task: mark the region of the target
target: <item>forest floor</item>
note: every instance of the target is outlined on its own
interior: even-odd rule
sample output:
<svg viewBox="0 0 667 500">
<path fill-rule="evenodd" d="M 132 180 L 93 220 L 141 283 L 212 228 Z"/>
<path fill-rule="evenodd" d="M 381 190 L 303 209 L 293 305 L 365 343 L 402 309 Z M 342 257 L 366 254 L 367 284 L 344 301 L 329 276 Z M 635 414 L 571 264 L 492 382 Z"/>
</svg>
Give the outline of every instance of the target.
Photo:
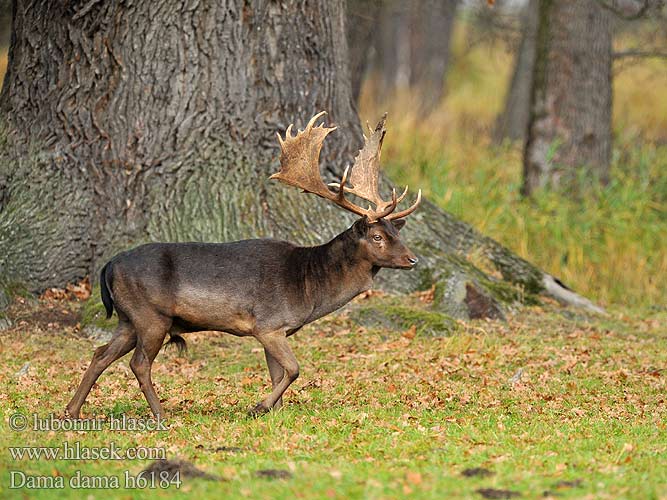
<svg viewBox="0 0 667 500">
<path fill-rule="evenodd" d="M 149 410 L 125 358 L 110 367 L 94 387 L 83 409 L 84 416 L 106 418 L 94 424 L 102 430 L 35 430 L 56 426 L 91 357 L 96 343 L 83 334 L 79 320 L 79 301 L 19 299 L 7 311 L 13 325 L 0 336 L 1 407 L 3 412 L 0 497 L 5 498 L 169 498 L 186 492 L 201 498 L 513 498 L 614 498 L 667 499 L 667 311 L 652 310 L 635 315 L 613 309 L 607 318 L 588 317 L 552 304 L 519 308 L 504 321 L 457 322 L 446 337 L 430 336 L 428 307 L 415 298 L 401 327 L 362 326 L 355 321 L 355 308 L 370 308 L 382 313 L 393 307 L 386 297 L 370 295 L 340 313 L 303 329 L 290 340 L 301 367 L 301 376 L 286 393 L 284 409 L 253 420 L 245 412 L 271 388 L 262 350 L 255 341 L 217 333 L 189 334 L 187 355 L 167 347 L 158 357 L 152 373 L 168 417 L 166 430 L 113 430 L 108 427 L 126 416 L 125 427 L 148 420 Z M 131 451 L 187 461 L 213 477 L 195 479 L 184 474 L 166 490 L 158 477 L 153 489 L 127 489 L 148 484 L 134 479 L 152 460 L 132 460 L 127 456 Z M 125 459 L 62 459 L 78 446 L 79 457 L 114 446 Z M 108 489 L 75 489 L 95 481 Z M 57 459 L 46 458 L 49 446 L 61 454 Z M 26 446 L 41 450 L 30 458 Z M 51 488 L 26 489 L 37 484 Z"/>
<path fill-rule="evenodd" d="M 372 122 L 389 110 L 389 129 L 382 158 L 393 181 L 421 188 L 429 199 L 609 309 L 609 317 L 590 317 L 550 304 L 519 308 L 504 321 L 444 322 L 416 297 L 401 308 L 387 298 L 374 296 L 300 331 L 290 340 L 301 367 L 301 376 L 286 393 L 284 409 L 252 421 L 245 412 L 271 388 L 262 350 L 256 342 L 213 332 L 188 335 L 189 350 L 183 357 L 170 348 L 159 354 L 152 374 L 168 415 L 167 431 L 109 430 L 111 419 L 132 418 L 144 424 L 151 414 L 125 358 L 112 366 L 95 385 L 83 409 L 84 417 L 106 417 L 97 431 L 34 430 L 56 424 L 98 345 L 82 331 L 80 302 L 50 297 L 17 300 L 6 313 L 13 325 L 0 333 L 0 441 L 0 498 L 172 498 L 186 492 L 202 498 L 514 498 L 610 498 L 667 499 L 667 315 L 664 279 L 667 269 L 664 236 L 667 225 L 667 104 L 664 59 L 635 61 L 629 70 L 615 65 L 612 182 L 581 200 L 563 193 L 540 193 L 532 199 L 521 198 L 521 145 L 493 145 L 492 132 L 512 70 L 512 52 L 499 43 L 468 45 L 462 23 L 453 41 L 453 55 L 444 102 L 428 117 L 416 116 L 410 96 L 391 96 L 386 103 L 373 103 L 373 85 L 366 84 L 361 104 L 362 117 Z M 159 477 L 153 489 L 128 489 L 145 484 L 135 478 L 152 460 L 130 460 L 129 450 L 183 459 L 216 478 L 181 477 L 182 483 L 163 490 Z M 62 454 L 66 445 L 83 455 L 115 446 L 126 459 L 48 459 L 51 448 Z M 361 326 L 355 307 L 371 311 Z M 74 489 L 89 481 L 108 489 Z M 0 75 L 6 64 L 5 52 L 0 54 Z M 53 488 L 27 489 L 30 484 Z M 446 329 L 443 337 L 428 336 Z"/>
</svg>

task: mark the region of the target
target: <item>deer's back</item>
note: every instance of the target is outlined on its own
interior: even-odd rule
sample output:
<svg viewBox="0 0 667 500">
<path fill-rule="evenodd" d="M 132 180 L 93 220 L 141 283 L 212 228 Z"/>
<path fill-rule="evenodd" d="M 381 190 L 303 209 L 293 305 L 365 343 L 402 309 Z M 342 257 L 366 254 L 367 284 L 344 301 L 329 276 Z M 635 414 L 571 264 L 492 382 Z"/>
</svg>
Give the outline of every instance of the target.
<svg viewBox="0 0 667 500">
<path fill-rule="evenodd" d="M 287 242 L 269 239 L 258 239 L 226 243 L 157 243 L 144 245 L 118 255 L 111 260 L 112 274 L 111 290 L 116 307 L 131 317 L 149 309 L 171 317 L 196 329 L 222 330 L 239 335 L 249 335 L 257 331 L 297 326 L 303 305 L 290 263 L 294 245 Z"/>
</svg>

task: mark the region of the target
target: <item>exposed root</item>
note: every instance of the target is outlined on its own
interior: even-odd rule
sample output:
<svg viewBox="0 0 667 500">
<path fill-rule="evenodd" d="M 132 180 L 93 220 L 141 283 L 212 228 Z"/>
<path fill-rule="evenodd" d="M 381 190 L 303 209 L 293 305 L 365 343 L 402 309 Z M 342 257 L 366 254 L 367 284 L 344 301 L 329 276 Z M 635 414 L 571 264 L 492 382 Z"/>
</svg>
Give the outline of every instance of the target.
<svg viewBox="0 0 667 500">
<path fill-rule="evenodd" d="M 543 277 L 543 283 L 546 294 L 555 299 L 562 304 L 579 308 L 596 313 L 606 315 L 607 313 L 604 309 L 582 296 L 569 289 L 552 276 L 545 273 Z"/>
</svg>

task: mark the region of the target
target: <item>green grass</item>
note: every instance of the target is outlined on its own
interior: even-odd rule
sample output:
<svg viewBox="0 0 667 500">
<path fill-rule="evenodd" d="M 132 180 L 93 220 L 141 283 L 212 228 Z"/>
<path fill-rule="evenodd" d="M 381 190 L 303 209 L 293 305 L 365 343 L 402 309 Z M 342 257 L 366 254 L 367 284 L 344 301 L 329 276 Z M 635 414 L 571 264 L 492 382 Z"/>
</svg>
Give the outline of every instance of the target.
<svg viewBox="0 0 667 500">
<path fill-rule="evenodd" d="M 76 388 L 95 347 L 79 334 L 80 327 L 60 324 L 54 310 L 71 308 L 67 303 L 13 305 L 8 314 L 15 326 L 0 336 L 0 407 L 3 413 L 0 494 L 3 498 L 173 498 L 186 493 L 204 498 L 481 498 L 476 489 L 491 488 L 515 491 L 524 497 L 599 498 L 667 499 L 667 308 L 665 236 L 667 232 L 666 86 L 659 84 L 665 62 L 648 60 L 615 78 L 615 141 L 612 183 L 603 189 L 591 186 L 583 199 L 571 199 L 563 193 L 540 193 L 532 200 L 520 199 L 521 151 L 517 145 L 492 146 L 489 135 L 504 93 L 512 58 L 500 46 L 466 49 L 462 31 L 456 37 L 446 100 L 427 118 L 413 116 L 413 96 L 404 93 L 383 104 L 372 101 L 372 81 L 365 86 L 361 115 L 371 121 L 388 109 L 389 127 L 383 159 L 392 178 L 423 189 L 429 198 L 593 299 L 610 306 L 610 317 L 593 319 L 549 305 L 526 307 L 510 315 L 507 323 L 491 321 L 456 322 L 418 305 L 418 301 L 373 300 L 356 305 L 372 323 L 350 312 L 305 328 L 291 340 L 303 374 L 286 395 L 283 410 L 250 421 L 244 412 L 270 389 L 263 354 L 257 343 L 221 334 L 189 335 L 190 353 L 182 358 L 171 348 L 159 354 L 153 377 L 169 418 L 169 431 L 15 432 L 7 424 L 15 412 L 59 415 Z M 155 447 L 226 479 L 220 482 L 185 478 L 179 490 L 8 490 L 10 470 L 68 480 L 77 473 L 122 478 L 126 471 L 134 476 L 149 463 L 145 460 L 12 460 L 7 446 L 61 446 L 65 442 L 86 446 Z M 125 358 L 105 372 L 84 406 L 84 414 L 148 418 L 149 411 Z M 93 300 L 86 305 L 81 321 L 94 325 L 103 318 L 101 305 Z M 288 470 L 292 478 L 272 480 L 255 475 L 261 469 Z M 478 466 L 493 472 L 489 477 L 465 478 L 461 472 Z M 510 380 L 520 369 L 524 375 L 514 384 Z M 224 446 L 241 448 L 239 452 L 218 450 Z M 29 361 L 27 375 L 16 374 Z"/>
<path fill-rule="evenodd" d="M 454 319 L 447 315 L 437 311 L 418 307 L 419 301 L 403 297 L 383 297 L 378 300 L 367 300 L 360 306 L 351 308 L 351 318 L 360 325 L 372 328 L 391 328 L 395 330 L 408 330 L 413 328 L 415 335 L 428 336 L 439 336 L 450 335 L 455 332 L 458 325 Z"/>
<path fill-rule="evenodd" d="M 284 409 L 256 420 L 247 419 L 244 411 L 269 390 L 268 374 L 257 342 L 216 333 L 189 335 L 190 351 L 185 358 L 168 348 L 158 357 L 153 374 L 169 418 L 168 432 L 16 432 L 8 429 L 8 417 L 17 411 L 44 417 L 61 412 L 74 391 L 93 351 L 90 341 L 77 336 L 77 327 L 39 326 L 25 321 L 3 335 L 0 368 L 3 385 L 3 425 L 0 436 L 5 446 L 62 446 L 63 442 L 88 446 L 159 447 L 171 458 L 183 457 L 207 472 L 223 476 L 223 482 L 184 478 L 181 488 L 142 493 L 168 499 L 184 491 L 202 497 L 299 498 L 482 498 L 474 491 L 491 487 L 519 492 L 526 498 L 536 498 L 546 490 L 565 498 L 667 498 L 667 411 L 665 406 L 667 353 L 667 314 L 662 312 L 640 321 L 615 311 L 609 318 L 592 320 L 546 305 L 524 309 L 504 322 L 484 321 L 457 324 L 453 335 L 438 338 L 410 335 L 402 329 L 361 327 L 344 314 L 305 328 L 290 342 L 302 366 L 301 377 L 286 394 Z M 33 475 L 62 476 L 66 484 L 74 474 L 114 476 L 136 475 L 148 461 L 62 460 L 12 460 L 6 447 L 1 458 L 3 498 L 80 498 L 82 490 L 9 490 L 9 470 L 20 470 Z M 105 372 L 83 408 L 86 416 L 104 415 L 149 417 L 149 410 L 125 358 Z M 117 489 L 83 491 L 94 498 L 125 498 L 141 496 L 141 492 Z M 271 480 L 255 476 L 259 469 L 288 470 L 292 478 Z M 461 471 L 480 466 L 494 473 L 490 477 L 464 478 Z M 428 316 L 415 302 L 410 307 L 421 321 Z M 31 364 L 26 376 L 15 375 L 28 360 Z M 509 379 L 521 368 L 524 375 L 514 385 Z M 222 446 L 242 448 L 241 452 L 215 451 Z M 375 298 L 371 302 L 380 312 L 386 304 Z M 562 486 L 563 481 L 580 481 L 577 487 Z"/>
<path fill-rule="evenodd" d="M 610 184 L 605 187 L 583 184 L 582 191 L 575 196 L 568 192 L 539 192 L 531 199 L 523 199 L 520 194 L 522 178 L 522 146 L 518 144 L 495 145 L 490 141 L 495 120 L 501 109 L 513 60 L 502 44 L 465 47 L 465 25 L 461 24 L 455 37 L 454 51 L 445 100 L 427 117 L 415 115 L 417 95 L 405 91 L 378 103 L 372 79 L 365 85 L 360 106 L 363 119 L 373 122 L 385 111 L 389 111 L 387 136 L 384 142 L 383 160 L 385 169 L 396 183 L 422 189 L 429 199 L 525 258 L 558 277 L 575 290 L 605 305 L 611 304 L 635 307 L 653 307 L 667 302 L 667 288 L 660 277 L 667 274 L 667 254 L 665 247 L 667 223 L 667 87 L 661 84 L 667 67 L 666 61 L 647 60 L 617 73 L 614 82 L 614 149 Z"/>
<path fill-rule="evenodd" d="M 520 194 L 521 177 L 519 156 L 514 148 L 488 148 L 472 169 L 455 159 L 449 159 L 445 149 L 439 153 L 429 153 L 430 160 L 417 164 L 421 167 L 408 172 L 404 167 L 410 156 L 419 158 L 419 152 L 410 153 L 395 151 L 386 164 L 391 177 L 399 183 L 425 187 L 427 196 L 444 208 L 537 265 L 560 278 L 574 289 L 604 304 L 647 306 L 663 303 L 667 300 L 667 289 L 659 278 L 667 273 L 667 254 L 664 250 L 667 221 L 667 147 L 646 145 L 617 151 L 614 159 L 611 183 L 605 187 L 591 186 L 581 199 L 575 200 L 557 192 L 540 192 L 532 199 L 523 199 Z"/>
</svg>

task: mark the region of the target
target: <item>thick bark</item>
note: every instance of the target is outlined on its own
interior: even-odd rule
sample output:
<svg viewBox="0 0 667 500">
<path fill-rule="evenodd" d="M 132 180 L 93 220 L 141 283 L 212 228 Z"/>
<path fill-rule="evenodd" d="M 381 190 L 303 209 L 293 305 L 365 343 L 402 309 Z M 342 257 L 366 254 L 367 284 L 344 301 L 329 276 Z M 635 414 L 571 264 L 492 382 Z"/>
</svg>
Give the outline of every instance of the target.
<svg viewBox="0 0 667 500">
<path fill-rule="evenodd" d="M 503 109 L 498 118 L 494 135 L 497 141 L 508 139 L 514 141 L 525 140 L 530 113 L 530 106 L 539 16 L 539 0 L 529 0 L 522 14 L 522 30 L 520 44 L 516 53 L 512 78 L 507 92 Z"/>
<path fill-rule="evenodd" d="M 223 209 L 226 221 L 238 221 L 238 236 L 265 230 L 285 217 L 279 212 L 262 213 L 267 197 L 265 179 L 275 157 L 275 132 L 285 128 L 291 118 L 306 116 L 321 108 L 331 110 L 331 119 L 352 133 L 340 137 L 336 148 L 329 149 L 328 160 L 349 158 L 358 143 L 347 143 L 347 137 L 356 138 L 360 131 L 348 92 L 345 49 L 336 39 L 343 28 L 343 10 L 339 2 L 312 2 L 303 10 L 299 1 L 280 4 L 272 2 L 224 2 L 184 5 L 179 2 L 104 2 L 68 5 L 44 1 L 37 5 L 18 2 L 10 65 L 0 103 L 9 124 L 9 141 L 23 163 L 27 152 L 37 147 L 37 164 L 21 171 L 7 171 L 10 200 L 38 205 L 19 209 L 17 215 L 43 213 L 35 220 L 29 216 L 7 258 L 31 277 L 31 288 L 75 278 L 93 270 L 109 247 L 123 247 L 127 242 L 144 236 L 193 238 L 221 227 L 217 210 Z M 54 199 L 47 203 L 40 197 L 18 197 L 20 191 L 49 193 Z M 219 237 L 231 237 L 234 231 L 227 224 Z M 42 43 L 46 32 L 50 43 Z"/>
<path fill-rule="evenodd" d="M 224 0 L 203 3 L 119 1 L 62 4 L 46 1 L 17 3 L 8 71 L 0 100 L 5 122 L 0 169 L 0 281 L 20 281 L 35 291 L 92 275 L 114 252 L 145 241 L 226 241 L 267 235 L 309 245 L 327 241 L 353 220 L 322 199 L 267 181 L 269 174 L 277 170 L 277 133 L 295 119 L 297 127 L 322 108 L 339 128 L 322 153 L 327 175 L 338 174 L 360 146 L 361 132 L 350 92 L 343 2 L 325 0 L 272 2 Z M 533 294 L 544 290 L 545 274 L 426 201 L 404 230 L 405 238 L 422 259 L 418 272 L 382 271 L 378 286 L 402 293 L 437 284 L 440 307 L 462 318 L 470 315 L 465 298 L 470 285 L 496 302 L 511 301 L 521 294 L 499 276 Z M 475 267 L 468 259 L 470 255 L 487 264 Z"/>
<path fill-rule="evenodd" d="M 612 52 L 610 14 L 595 0 L 540 0 L 538 33 L 529 124 L 524 156 L 524 193 L 529 194 L 539 187 L 565 185 L 575 187 L 577 179 L 592 178 L 604 182 L 608 181 L 611 150 L 611 109 L 612 103 L 611 72 Z"/>
</svg>

